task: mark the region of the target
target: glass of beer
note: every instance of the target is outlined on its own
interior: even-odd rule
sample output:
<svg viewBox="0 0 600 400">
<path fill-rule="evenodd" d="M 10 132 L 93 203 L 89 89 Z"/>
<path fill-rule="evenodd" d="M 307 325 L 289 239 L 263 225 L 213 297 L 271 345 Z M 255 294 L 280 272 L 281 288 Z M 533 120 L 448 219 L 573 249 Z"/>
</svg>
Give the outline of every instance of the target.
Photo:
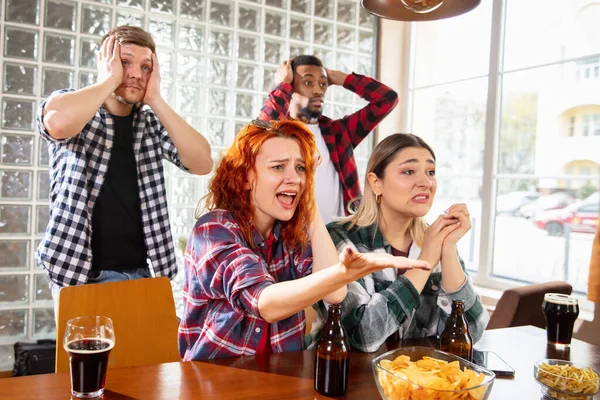
<svg viewBox="0 0 600 400">
<path fill-rule="evenodd" d="M 556 293 L 546 293 L 544 299 L 542 306 L 546 321 L 547 342 L 559 348 L 569 347 L 571 342 L 574 324 L 578 316 L 579 312 L 578 300 L 574 297 L 568 295 Z"/>
<path fill-rule="evenodd" d="M 104 392 L 106 373 L 109 355 L 115 343 L 115 338 L 112 320 L 108 317 L 98 316 L 88 316 L 71 319 L 67 323 L 63 345 L 69 356 L 70 364 L 71 392 L 75 398 L 93 398 L 101 396 Z"/>
</svg>

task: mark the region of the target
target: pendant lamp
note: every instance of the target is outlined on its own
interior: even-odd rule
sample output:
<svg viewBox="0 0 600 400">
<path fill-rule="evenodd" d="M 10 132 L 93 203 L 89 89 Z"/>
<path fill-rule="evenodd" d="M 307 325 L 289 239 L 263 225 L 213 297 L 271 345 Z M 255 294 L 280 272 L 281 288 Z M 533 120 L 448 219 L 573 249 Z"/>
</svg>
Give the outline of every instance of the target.
<svg viewBox="0 0 600 400">
<path fill-rule="evenodd" d="M 370 13 L 378 17 L 395 20 L 406 21 L 429 21 L 442 19 L 460 15 L 470 11 L 479 5 L 482 0 L 361 0 L 361 6 Z"/>
</svg>

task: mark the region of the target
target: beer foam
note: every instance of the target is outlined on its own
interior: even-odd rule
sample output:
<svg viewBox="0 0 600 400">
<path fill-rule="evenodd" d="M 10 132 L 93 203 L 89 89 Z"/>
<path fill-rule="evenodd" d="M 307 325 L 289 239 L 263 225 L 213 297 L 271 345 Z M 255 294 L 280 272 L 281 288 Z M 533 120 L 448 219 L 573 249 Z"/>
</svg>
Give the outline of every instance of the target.
<svg viewBox="0 0 600 400">
<path fill-rule="evenodd" d="M 546 293 L 544 297 L 544 300 L 551 303 L 563 305 L 573 305 L 578 304 L 578 300 L 574 297 L 568 295 L 556 293 Z"/>
<path fill-rule="evenodd" d="M 92 354 L 110 351 L 114 347 L 115 343 L 114 341 L 109 339 L 103 338 L 91 338 L 79 339 L 79 338 L 68 342 L 63 346 L 65 350 L 69 353 L 82 354 Z M 85 341 L 85 340 L 94 341 L 98 341 L 108 343 L 109 346 L 107 348 L 99 350 L 84 350 L 70 349 L 68 346 L 72 343 L 76 342 Z"/>
</svg>

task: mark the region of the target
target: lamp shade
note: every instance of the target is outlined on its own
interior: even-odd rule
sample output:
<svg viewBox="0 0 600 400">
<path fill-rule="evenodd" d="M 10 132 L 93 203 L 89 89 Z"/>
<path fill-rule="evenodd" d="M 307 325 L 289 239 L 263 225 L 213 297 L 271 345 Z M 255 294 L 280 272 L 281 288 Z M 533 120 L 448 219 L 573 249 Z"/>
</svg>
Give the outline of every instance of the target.
<svg viewBox="0 0 600 400">
<path fill-rule="evenodd" d="M 405 6 L 401 0 L 361 0 L 361 4 L 364 9 L 375 16 L 388 19 L 404 21 L 429 21 L 442 19 L 460 15 L 470 11 L 479 5 L 482 0 L 444 0 L 440 6 L 429 12 L 416 12 L 409 9 Z"/>
</svg>

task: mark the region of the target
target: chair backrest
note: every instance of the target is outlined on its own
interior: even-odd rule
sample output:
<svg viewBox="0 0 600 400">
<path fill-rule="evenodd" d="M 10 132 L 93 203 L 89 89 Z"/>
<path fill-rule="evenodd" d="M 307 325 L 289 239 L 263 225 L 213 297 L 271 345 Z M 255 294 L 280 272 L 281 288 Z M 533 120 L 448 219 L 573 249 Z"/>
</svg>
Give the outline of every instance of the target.
<svg viewBox="0 0 600 400">
<path fill-rule="evenodd" d="M 115 345 L 109 357 L 109 368 L 180 361 L 177 338 L 178 324 L 170 281 L 165 277 L 161 277 L 65 287 L 60 290 L 58 300 L 56 366 L 56 372 L 69 371 L 68 356 L 62 345 L 67 321 L 72 318 L 80 316 L 97 315 L 110 317 L 113 321 L 115 333 Z"/>
<path fill-rule="evenodd" d="M 492 329 L 519 326 L 528 325 L 533 325 L 541 328 L 545 328 L 545 319 L 542 310 L 542 305 L 545 293 L 560 293 L 569 295 L 572 291 L 572 286 L 566 282 L 558 281 L 544 283 L 533 284 L 506 290 L 502 295 L 497 304 L 488 324 L 487 329 Z"/>
</svg>

